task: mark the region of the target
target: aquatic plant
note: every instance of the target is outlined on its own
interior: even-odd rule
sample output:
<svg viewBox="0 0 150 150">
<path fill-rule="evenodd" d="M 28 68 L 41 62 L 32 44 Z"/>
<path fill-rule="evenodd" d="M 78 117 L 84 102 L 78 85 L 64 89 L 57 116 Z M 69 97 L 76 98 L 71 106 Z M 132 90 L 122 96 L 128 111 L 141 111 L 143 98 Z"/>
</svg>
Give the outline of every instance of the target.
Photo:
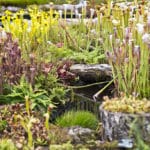
<svg viewBox="0 0 150 150">
<path fill-rule="evenodd" d="M 78 126 L 76 125 L 87 128 L 96 129 L 98 125 L 98 120 L 92 113 L 85 111 L 70 111 L 68 112 L 67 112 L 63 115 L 57 118 L 56 120 L 56 124 L 62 127 L 65 127 Z"/>
</svg>

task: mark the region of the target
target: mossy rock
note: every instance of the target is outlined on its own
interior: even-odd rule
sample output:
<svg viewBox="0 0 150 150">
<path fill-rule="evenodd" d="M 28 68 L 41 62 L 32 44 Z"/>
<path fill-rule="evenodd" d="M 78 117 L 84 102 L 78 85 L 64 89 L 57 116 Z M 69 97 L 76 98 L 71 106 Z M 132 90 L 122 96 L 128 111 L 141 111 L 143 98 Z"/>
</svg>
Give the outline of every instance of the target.
<svg viewBox="0 0 150 150">
<path fill-rule="evenodd" d="M 148 107 L 149 101 L 143 100 L 137 100 L 129 98 L 124 98 L 122 102 L 121 98 L 114 98 L 116 99 L 106 100 L 100 107 L 100 113 L 103 129 L 103 139 L 111 141 L 116 140 L 132 138 L 134 139 L 135 138 L 138 136 L 145 140 L 146 141 L 150 141 L 150 113 Z M 144 112 L 144 109 L 145 109 L 146 112 Z M 120 99 L 120 103 L 119 101 Z"/>
</svg>

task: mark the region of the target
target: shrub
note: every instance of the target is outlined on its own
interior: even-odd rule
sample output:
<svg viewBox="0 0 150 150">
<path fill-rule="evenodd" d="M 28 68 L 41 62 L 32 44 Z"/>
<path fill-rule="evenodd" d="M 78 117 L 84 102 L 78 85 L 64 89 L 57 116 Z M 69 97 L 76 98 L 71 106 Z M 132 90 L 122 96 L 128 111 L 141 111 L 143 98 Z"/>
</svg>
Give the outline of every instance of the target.
<svg viewBox="0 0 150 150">
<path fill-rule="evenodd" d="M 79 126 L 92 129 L 96 129 L 96 128 L 98 124 L 98 120 L 95 115 L 87 111 L 70 111 L 68 112 L 67 112 L 63 115 L 57 118 L 56 120 L 56 124 L 62 127 L 68 127 L 75 126 L 79 125 Z"/>
</svg>

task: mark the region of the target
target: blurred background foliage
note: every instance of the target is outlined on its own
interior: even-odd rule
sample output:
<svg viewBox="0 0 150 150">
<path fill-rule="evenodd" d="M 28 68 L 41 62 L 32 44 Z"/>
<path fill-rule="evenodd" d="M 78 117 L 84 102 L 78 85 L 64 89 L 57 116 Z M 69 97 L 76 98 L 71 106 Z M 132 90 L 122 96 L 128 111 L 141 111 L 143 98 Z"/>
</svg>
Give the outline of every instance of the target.
<svg viewBox="0 0 150 150">
<path fill-rule="evenodd" d="M 0 0 L 0 5 L 4 5 L 9 6 L 7 5 L 20 6 L 24 6 L 34 4 L 45 4 L 53 2 L 55 4 L 63 4 L 65 3 L 76 4 L 78 3 L 83 0 Z M 88 0 L 89 3 L 98 4 L 102 2 L 106 3 L 108 0 Z M 114 2 L 123 1 L 125 0 L 114 0 Z M 132 0 L 127 0 L 130 1 Z"/>
</svg>

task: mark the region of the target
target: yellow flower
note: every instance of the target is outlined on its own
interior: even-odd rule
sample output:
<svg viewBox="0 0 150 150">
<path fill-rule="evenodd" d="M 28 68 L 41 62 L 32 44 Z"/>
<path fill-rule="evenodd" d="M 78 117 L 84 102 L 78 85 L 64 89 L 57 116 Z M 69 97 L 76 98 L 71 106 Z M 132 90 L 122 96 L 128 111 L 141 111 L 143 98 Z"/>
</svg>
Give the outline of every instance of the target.
<svg viewBox="0 0 150 150">
<path fill-rule="evenodd" d="M 6 9 L 5 13 L 8 17 L 9 16 L 13 13 L 11 11 L 7 10 Z"/>
</svg>

